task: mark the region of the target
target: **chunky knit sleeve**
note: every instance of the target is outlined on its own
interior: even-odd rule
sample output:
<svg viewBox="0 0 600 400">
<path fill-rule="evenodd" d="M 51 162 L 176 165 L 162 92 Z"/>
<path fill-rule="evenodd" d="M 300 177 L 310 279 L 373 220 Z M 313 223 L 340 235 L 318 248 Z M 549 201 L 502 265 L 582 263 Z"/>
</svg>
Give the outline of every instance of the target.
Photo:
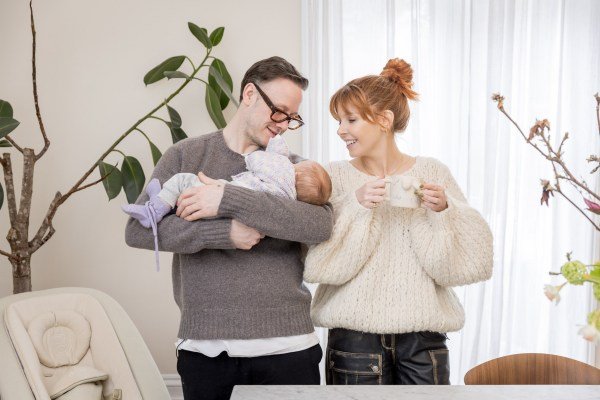
<svg viewBox="0 0 600 400">
<path fill-rule="evenodd" d="M 331 200 L 334 210 L 335 221 L 332 235 L 330 239 L 310 248 L 306 257 L 304 276 L 304 280 L 311 283 L 322 283 L 334 285 L 342 285 L 354 277 L 366 263 L 380 239 L 381 233 L 381 214 L 376 210 L 371 210 L 360 205 L 353 189 L 345 192 L 339 190 L 339 172 L 334 168 L 329 170 L 334 188 L 333 196 Z"/>
<path fill-rule="evenodd" d="M 492 273 L 493 261 L 493 238 L 488 225 L 478 211 L 470 207 L 455 180 L 446 166 L 437 161 L 431 165 L 434 170 L 432 183 L 440 184 L 445 187 L 448 201 L 448 208 L 441 212 L 435 212 L 429 209 L 418 209 L 413 213 L 410 230 L 410 234 L 412 246 L 420 263 L 428 274 L 439 286 L 459 286 L 489 279 Z"/>
</svg>

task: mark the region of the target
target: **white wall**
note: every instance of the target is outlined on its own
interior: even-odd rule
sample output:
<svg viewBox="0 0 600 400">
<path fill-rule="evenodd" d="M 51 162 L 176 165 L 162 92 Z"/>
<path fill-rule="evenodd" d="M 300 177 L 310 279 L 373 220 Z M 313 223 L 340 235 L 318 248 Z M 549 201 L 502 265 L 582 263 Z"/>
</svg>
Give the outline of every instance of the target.
<svg viewBox="0 0 600 400">
<path fill-rule="evenodd" d="M 177 82 L 163 82 L 146 88 L 141 79 L 149 69 L 170 56 L 186 54 L 196 61 L 204 54 L 202 45 L 188 32 L 187 22 L 191 21 L 210 30 L 220 26 L 226 27 L 223 42 L 214 50 L 214 55 L 224 60 L 234 80 L 235 93 L 245 70 L 255 61 L 274 55 L 282 56 L 300 67 L 300 2 L 268 0 L 253 1 L 129 0 L 125 1 L 37 0 L 34 4 L 37 33 L 38 83 L 42 114 L 52 144 L 46 156 L 37 164 L 30 232 L 36 231 L 55 191 L 67 191 L 117 137 L 177 87 Z M 32 271 L 34 290 L 65 286 L 81 286 L 99 289 L 114 297 L 127 311 L 141 332 L 163 374 L 176 372 L 174 346 L 180 314 L 172 298 L 169 254 L 161 254 L 161 271 L 156 274 L 152 252 L 128 248 L 123 240 L 126 217 L 119 208 L 125 201 L 124 193 L 109 203 L 102 187 L 97 186 L 77 194 L 60 207 L 54 222 L 57 231 L 53 238 L 33 256 Z M 32 146 L 39 151 L 42 145 L 32 100 L 31 65 L 31 40 L 27 0 L 3 0 L 0 4 L 0 47 L 3 51 L 0 66 L 0 98 L 10 102 L 21 125 L 11 136 L 23 146 Z M 183 117 L 183 127 L 190 137 L 213 131 L 214 127 L 205 110 L 203 85 L 199 83 L 190 86 L 172 103 Z M 119 149 L 141 160 L 149 176 L 153 166 L 147 143 L 140 135 L 132 135 Z M 171 144 L 170 134 L 159 121 L 145 124 L 146 131 L 163 151 Z M 0 298 L 12 293 L 11 267 L 6 258 L 0 256 Z M 6 203 L 0 211 L 0 249 L 9 250 L 4 238 L 9 228 Z M 301 152 L 301 139 L 289 133 L 286 137 L 293 151 Z M 20 181 L 20 154 L 10 149 L 16 169 L 16 180 Z M 115 154 L 111 161 L 121 161 Z"/>
</svg>

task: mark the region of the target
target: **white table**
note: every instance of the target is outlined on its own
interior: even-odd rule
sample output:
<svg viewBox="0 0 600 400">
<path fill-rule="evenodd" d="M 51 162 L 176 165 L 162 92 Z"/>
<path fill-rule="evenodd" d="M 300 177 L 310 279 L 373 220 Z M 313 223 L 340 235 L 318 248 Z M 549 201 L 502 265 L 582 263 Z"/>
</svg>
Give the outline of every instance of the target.
<svg viewBox="0 0 600 400">
<path fill-rule="evenodd" d="M 491 386 L 363 386 L 255 386 L 235 386 L 230 400 L 315 400 L 319 399 L 328 400 L 424 400 L 442 399 L 447 400 L 561 400 L 588 400 L 593 399 L 600 400 L 600 386 L 568 385 L 513 385 Z"/>
</svg>

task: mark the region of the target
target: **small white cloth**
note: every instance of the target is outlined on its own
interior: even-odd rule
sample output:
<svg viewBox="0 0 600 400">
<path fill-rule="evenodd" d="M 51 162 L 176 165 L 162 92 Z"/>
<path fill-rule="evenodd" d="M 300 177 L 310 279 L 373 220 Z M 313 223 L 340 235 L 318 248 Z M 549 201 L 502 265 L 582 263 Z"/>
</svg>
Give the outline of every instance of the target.
<svg viewBox="0 0 600 400">
<path fill-rule="evenodd" d="M 186 350 L 201 353 L 209 357 L 215 357 L 225 351 L 231 357 L 253 357 L 291 353 L 307 349 L 319 343 L 319 340 L 315 332 L 307 334 L 294 336 L 240 340 L 189 340 L 178 339 L 175 346 L 180 350 Z"/>
</svg>

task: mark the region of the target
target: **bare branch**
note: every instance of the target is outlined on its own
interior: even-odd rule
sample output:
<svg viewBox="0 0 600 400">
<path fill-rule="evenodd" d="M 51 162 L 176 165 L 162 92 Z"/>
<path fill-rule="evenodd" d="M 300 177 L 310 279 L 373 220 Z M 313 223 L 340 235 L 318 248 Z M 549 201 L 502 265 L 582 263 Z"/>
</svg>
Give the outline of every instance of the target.
<svg viewBox="0 0 600 400">
<path fill-rule="evenodd" d="M 498 108 L 509 120 L 518 130 L 525 141 L 537 150 L 544 158 L 548 158 L 548 155 L 541 150 L 537 145 L 529 140 L 520 127 L 510 116 L 505 110 L 503 106 L 499 102 Z"/>
<path fill-rule="evenodd" d="M 3 167 L 4 177 L 6 189 L 6 194 L 7 202 L 9 213 L 9 219 L 12 227 L 16 224 L 17 216 L 17 211 L 15 191 L 14 186 L 12 165 L 10 155 L 10 153 L 4 153 L 2 158 L 0 158 L 0 163 Z"/>
<path fill-rule="evenodd" d="M 549 140 L 542 134 L 541 137 L 548 149 L 550 156 L 550 161 L 557 164 L 561 167 L 563 171 L 574 184 L 581 188 L 591 196 L 600 201 L 600 196 L 590 189 L 585 182 L 579 181 L 571 172 L 562 159 L 561 155 L 554 150 Z"/>
<path fill-rule="evenodd" d="M 570 203 L 593 225 L 596 230 L 600 231 L 600 226 L 593 221 L 584 210 L 583 210 L 578 206 L 567 196 L 559 189 L 555 190 L 560 194 Z"/>
<path fill-rule="evenodd" d="M 563 176 L 559 174 L 556 168 L 556 163 L 552 161 L 552 166 L 556 179 L 555 187 L 557 192 L 570 203 L 583 215 L 587 218 L 590 223 L 594 226 L 596 230 L 600 230 L 600 226 L 597 225 L 588 215 L 588 214 L 572 201 L 561 189 L 559 183 L 559 178 L 567 181 L 576 188 L 583 197 L 583 195 L 579 189 L 571 179 Z M 569 258 L 569 255 L 566 256 Z"/>
<path fill-rule="evenodd" d="M 98 184 L 108 176 L 113 170 L 110 171 L 110 172 L 99 179 L 93 182 L 78 188 L 64 195 L 59 192 L 56 193 L 54 198 L 51 203 L 44 219 L 34 238 L 29 243 L 29 254 L 32 254 L 51 238 L 55 232 L 52 222 L 54 216 L 59 206 L 67 200 L 72 194 Z"/>
<path fill-rule="evenodd" d="M 29 221 L 33 190 L 33 182 L 35 162 L 35 154 L 33 149 L 25 148 L 24 150 L 23 171 L 22 184 L 20 196 L 19 209 L 17 214 L 16 227 L 19 232 L 26 235 L 28 231 Z"/>
<path fill-rule="evenodd" d="M 35 155 L 34 162 L 41 158 L 47 150 L 50 144 L 50 142 L 47 136 L 44 125 L 42 120 L 41 113 L 39 105 L 38 93 L 37 89 L 36 68 L 36 35 L 34 19 L 34 15 L 32 5 L 32 0 L 30 0 L 29 7 L 30 5 L 30 14 L 32 37 L 32 70 L 33 92 L 36 114 L 40 128 L 40 130 L 44 140 L 44 147 L 36 157 Z"/>
<path fill-rule="evenodd" d="M 41 239 L 35 239 L 29 242 L 29 254 L 33 254 L 36 251 L 42 246 L 54 235 L 55 231 L 54 227 L 53 226 L 50 221 L 50 225 L 46 227 L 45 234 Z"/>
<path fill-rule="evenodd" d="M 11 254 L 2 250 L 0 250 L 0 255 L 2 255 L 10 259 L 15 259 L 15 257 Z"/>
<path fill-rule="evenodd" d="M 55 231 L 52 224 L 52 221 L 59 207 L 72 195 L 77 192 L 95 185 L 103 180 L 108 174 L 89 184 L 81 186 L 86 179 L 90 176 L 97 167 L 98 163 L 104 160 L 117 146 L 122 141 L 132 132 L 137 129 L 139 125 L 167 104 L 173 98 L 180 93 L 191 80 L 186 80 L 180 87 L 162 102 L 134 124 L 117 139 L 67 192 L 63 195 L 59 192 L 56 193 L 48 208 L 46 215 L 33 239 L 29 243 L 28 253 L 31 254 L 40 248 L 45 242 L 51 238 Z M 210 50 L 200 65 L 202 66 L 210 54 Z M 200 66 L 191 76 L 193 77 L 201 68 Z"/>
<path fill-rule="evenodd" d="M 5 139 L 16 149 L 20 152 L 22 153 L 24 152 L 23 148 L 22 148 L 8 135 L 7 135 L 3 138 Z"/>
<path fill-rule="evenodd" d="M 591 196 L 600 201 L 600 195 L 589 189 L 586 184 L 579 181 L 570 171 L 562 159 L 560 152 L 555 151 L 549 140 L 545 135 L 543 131 L 538 135 L 548 150 L 547 154 L 541 149 L 531 140 L 524 133 L 520 127 L 510 116 L 505 110 L 503 104 L 504 97 L 494 94 L 493 99 L 498 102 L 498 108 L 518 130 L 521 135 L 527 143 L 533 147 L 545 158 L 553 163 L 557 163 L 568 177 L 574 184 L 581 188 Z M 568 139 L 568 132 L 562 140 L 560 147 L 564 144 L 565 140 Z M 598 100 L 600 103 L 600 96 Z"/>
<path fill-rule="evenodd" d="M 569 133 L 567 132 L 566 132 L 562 139 L 558 149 L 558 153 L 562 158 L 562 149 L 564 144 L 569 137 Z"/>
<path fill-rule="evenodd" d="M 590 173 L 591 174 L 593 174 L 597 172 L 600 167 L 600 159 L 598 156 L 594 155 L 590 155 L 586 160 L 588 163 L 592 163 L 592 162 L 597 164 Z"/>
<path fill-rule="evenodd" d="M 50 205 L 45 217 L 40 226 L 36 234 L 33 239 L 29 243 L 29 250 L 31 254 L 41 247 L 47 240 L 44 240 L 47 233 L 50 234 L 50 231 L 54 230 L 52 226 L 52 220 L 55 214 L 57 207 L 61 204 L 61 200 L 63 197 L 60 192 L 57 192 Z"/>
<path fill-rule="evenodd" d="M 73 194 L 79 191 L 86 189 L 99 183 L 103 181 L 114 169 L 107 174 L 103 176 L 99 179 L 93 182 L 88 184 L 81 187 L 80 187 L 71 193 L 72 194 Z"/>
<path fill-rule="evenodd" d="M 128 129 L 105 151 L 73 186 L 64 196 L 67 198 L 79 190 L 80 185 L 87 179 L 96 168 L 100 162 L 104 160 L 129 134 L 135 130 L 137 130 L 139 125 L 146 120 L 151 117 L 160 109 L 165 106 L 188 85 L 191 79 L 185 81 L 179 88 L 158 105 L 135 123 Z M 210 54 L 210 51 L 208 51 L 199 68 L 194 71 L 190 76 L 192 78 L 202 67 Z"/>
<path fill-rule="evenodd" d="M 562 158 L 562 152 L 563 146 L 569 137 L 568 131 L 563 137 L 559 145 L 558 150 L 553 149 L 550 139 L 550 135 L 546 136 L 545 131 L 549 126 L 547 120 L 537 121 L 535 125 L 531 128 L 529 136 L 526 136 L 520 127 L 510 116 L 505 110 L 503 105 L 504 97 L 499 94 L 493 94 L 492 99 L 498 103 L 497 107 L 509 120 L 517 129 L 526 142 L 536 149 L 545 158 L 551 162 L 555 177 L 555 190 L 574 207 L 593 225 L 595 229 L 600 231 L 600 226 L 591 219 L 589 215 L 565 194 L 560 187 L 560 180 L 568 181 L 579 193 L 585 199 L 586 194 L 600 201 L 600 196 L 590 189 L 584 179 L 578 180 L 569 169 Z M 600 132 L 600 97 L 597 93 L 595 96 L 597 103 L 596 109 L 598 120 L 599 134 Z M 543 150 L 534 143 L 532 139 L 538 136 L 547 149 L 547 152 Z M 586 160 L 589 162 L 598 160 L 597 156 L 591 156 Z M 592 173 L 598 170 L 597 166 Z M 559 166 L 562 171 L 558 171 Z"/>
</svg>

